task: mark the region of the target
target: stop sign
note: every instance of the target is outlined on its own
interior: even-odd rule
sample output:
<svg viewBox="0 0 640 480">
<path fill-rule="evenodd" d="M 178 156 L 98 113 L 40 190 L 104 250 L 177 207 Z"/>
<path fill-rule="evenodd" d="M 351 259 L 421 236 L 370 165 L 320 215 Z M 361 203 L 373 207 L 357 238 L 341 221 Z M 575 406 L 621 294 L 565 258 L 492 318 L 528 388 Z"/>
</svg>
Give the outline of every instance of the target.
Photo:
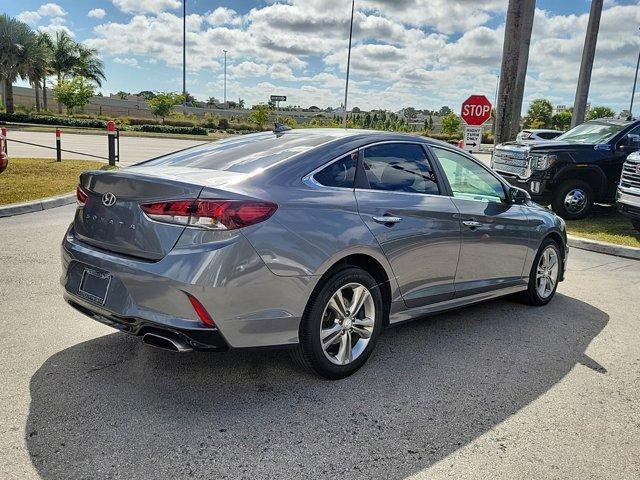
<svg viewBox="0 0 640 480">
<path fill-rule="evenodd" d="M 467 125 L 479 126 L 485 123 L 491 116 L 491 102 L 483 95 L 473 95 L 463 102 L 461 109 L 461 116 Z"/>
</svg>

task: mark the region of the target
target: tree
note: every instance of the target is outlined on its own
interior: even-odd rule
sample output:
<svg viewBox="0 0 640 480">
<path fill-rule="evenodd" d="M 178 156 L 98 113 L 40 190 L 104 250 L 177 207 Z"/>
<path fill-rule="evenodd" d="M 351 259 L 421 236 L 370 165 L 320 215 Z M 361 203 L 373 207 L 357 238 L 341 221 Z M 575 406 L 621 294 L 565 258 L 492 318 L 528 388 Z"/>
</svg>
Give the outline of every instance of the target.
<svg viewBox="0 0 640 480">
<path fill-rule="evenodd" d="M 540 99 L 535 99 L 530 103 L 525 121 L 525 126 L 532 128 L 547 128 L 551 126 L 552 122 L 553 107 L 549 101 L 545 99 L 539 98 Z"/>
<path fill-rule="evenodd" d="M 561 111 L 552 116 L 552 126 L 557 129 L 562 130 L 566 130 L 570 128 L 572 118 L 572 114 L 570 109 Z"/>
<path fill-rule="evenodd" d="M 245 107 L 245 100 L 241 98 L 239 98 L 238 103 L 238 108 L 240 109 L 244 109 Z"/>
<path fill-rule="evenodd" d="M 416 114 L 416 109 L 412 107 L 406 107 L 404 110 L 404 117 L 408 120 L 406 121 L 410 122 L 415 118 Z"/>
<path fill-rule="evenodd" d="M 126 100 L 129 94 L 126 92 L 122 91 L 118 91 L 116 94 L 120 99 L 125 100 Z"/>
<path fill-rule="evenodd" d="M 78 43 L 69 35 L 64 31 L 58 31 L 53 39 L 49 39 L 50 59 L 47 70 L 49 75 L 56 75 L 58 83 L 69 76 L 81 76 L 93 81 L 100 87 L 105 78 L 102 61 L 97 56 L 97 51 L 83 46 Z M 58 113 L 61 113 L 61 106 L 59 105 Z"/>
<path fill-rule="evenodd" d="M 30 57 L 33 53 L 37 38 L 28 25 L 15 19 L 10 17 L 6 14 L 0 15 L 0 81 L 4 82 L 5 86 L 5 96 L 4 100 L 7 113 L 14 113 L 13 88 L 13 83 L 19 77 L 23 79 L 29 78 L 30 64 Z"/>
<path fill-rule="evenodd" d="M 81 76 L 77 76 L 69 80 L 65 79 L 60 80 L 54 87 L 54 96 L 59 104 L 65 105 L 68 114 L 72 114 L 75 107 L 84 107 L 95 93 L 95 89 L 94 85 Z"/>
<path fill-rule="evenodd" d="M 155 96 L 146 100 L 146 102 L 154 115 L 157 117 L 161 117 L 163 124 L 166 117 L 170 113 L 174 106 L 179 105 L 183 99 L 183 95 L 173 92 L 156 92 Z"/>
<path fill-rule="evenodd" d="M 252 107 L 251 113 L 249 117 L 251 121 L 252 121 L 258 125 L 260 129 L 263 129 L 264 125 L 269 121 L 269 117 L 271 113 L 272 109 L 268 105 L 264 104 L 257 104 Z"/>
<path fill-rule="evenodd" d="M 447 106 L 442 106 L 444 107 L 441 107 L 438 113 L 438 116 L 444 117 L 452 113 L 452 112 L 451 108 Z"/>
<path fill-rule="evenodd" d="M 609 107 L 605 106 L 595 106 L 589 110 L 588 115 L 588 120 L 592 120 L 600 118 L 610 118 L 615 116 L 615 111 Z"/>
<path fill-rule="evenodd" d="M 355 114 L 355 113 L 359 113 L 361 112 L 360 108 L 356 106 L 357 107 L 353 107 L 351 111 Z"/>
<path fill-rule="evenodd" d="M 451 135 L 455 135 L 460 131 L 461 125 L 461 121 L 459 116 L 453 113 L 449 113 L 449 114 L 445 116 L 442 120 L 442 129 L 443 133 Z"/>
</svg>

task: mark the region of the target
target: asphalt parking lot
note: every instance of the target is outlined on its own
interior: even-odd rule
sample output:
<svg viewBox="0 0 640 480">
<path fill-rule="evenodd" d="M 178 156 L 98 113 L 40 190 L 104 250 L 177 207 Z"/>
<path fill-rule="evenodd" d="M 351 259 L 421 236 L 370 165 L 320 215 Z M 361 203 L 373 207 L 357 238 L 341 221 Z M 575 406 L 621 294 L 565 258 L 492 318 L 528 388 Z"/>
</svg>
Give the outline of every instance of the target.
<svg viewBox="0 0 640 480">
<path fill-rule="evenodd" d="M 174 354 L 159 351 L 78 314 L 64 303 L 59 284 L 59 244 L 73 213 L 73 205 L 0 220 L 0 479 L 148 478 L 478 478 L 485 479 L 544 478 L 640 478 L 640 262 L 572 249 L 567 277 L 555 299 L 544 308 L 527 307 L 506 299 L 399 326 L 384 333 L 372 358 L 358 374 L 337 383 L 318 379 L 296 369 L 285 351 Z"/>
</svg>

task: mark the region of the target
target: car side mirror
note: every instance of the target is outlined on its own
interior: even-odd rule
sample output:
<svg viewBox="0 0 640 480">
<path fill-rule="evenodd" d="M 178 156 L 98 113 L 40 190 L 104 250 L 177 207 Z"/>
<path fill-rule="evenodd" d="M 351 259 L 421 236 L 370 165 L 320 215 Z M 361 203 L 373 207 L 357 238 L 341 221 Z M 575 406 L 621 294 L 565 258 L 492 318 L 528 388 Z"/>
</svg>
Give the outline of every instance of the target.
<svg viewBox="0 0 640 480">
<path fill-rule="evenodd" d="M 513 186 L 509 188 L 509 199 L 512 204 L 521 205 L 526 203 L 531 200 L 530 194 L 526 191 L 520 188 L 514 187 Z"/>
<path fill-rule="evenodd" d="M 636 151 L 640 150 L 640 135 L 635 135 L 629 134 L 622 138 L 618 145 L 618 150 L 624 153 L 632 153 Z"/>
</svg>

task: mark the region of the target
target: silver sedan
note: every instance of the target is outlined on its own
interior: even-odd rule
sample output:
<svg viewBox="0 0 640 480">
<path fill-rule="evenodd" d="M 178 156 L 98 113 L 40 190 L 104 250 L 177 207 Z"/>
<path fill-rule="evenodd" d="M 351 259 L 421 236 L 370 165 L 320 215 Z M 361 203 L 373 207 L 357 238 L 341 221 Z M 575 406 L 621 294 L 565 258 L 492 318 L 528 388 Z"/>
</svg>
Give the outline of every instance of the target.
<svg viewBox="0 0 640 480">
<path fill-rule="evenodd" d="M 329 129 L 310 129 L 261 133 L 232 138 L 178 152 L 117 171 L 92 171 L 82 174 L 77 191 L 77 211 L 62 244 L 64 297 L 71 306 L 96 320 L 141 337 L 145 343 L 173 351 L 234 349 L 258 347 L 289 347 L 301 365 L 324 377 L 335 379 L 351 375 L 367 361 L 381 331 L 389 325 L 513 293 L 530 305 L 548 304 L 563 277 L 568 253 L 564 221 L 531 201 L 526 192 L 513 187 L 473 157 L 452 146 L 421 137 L 368 131 Z"/>
</svg>

